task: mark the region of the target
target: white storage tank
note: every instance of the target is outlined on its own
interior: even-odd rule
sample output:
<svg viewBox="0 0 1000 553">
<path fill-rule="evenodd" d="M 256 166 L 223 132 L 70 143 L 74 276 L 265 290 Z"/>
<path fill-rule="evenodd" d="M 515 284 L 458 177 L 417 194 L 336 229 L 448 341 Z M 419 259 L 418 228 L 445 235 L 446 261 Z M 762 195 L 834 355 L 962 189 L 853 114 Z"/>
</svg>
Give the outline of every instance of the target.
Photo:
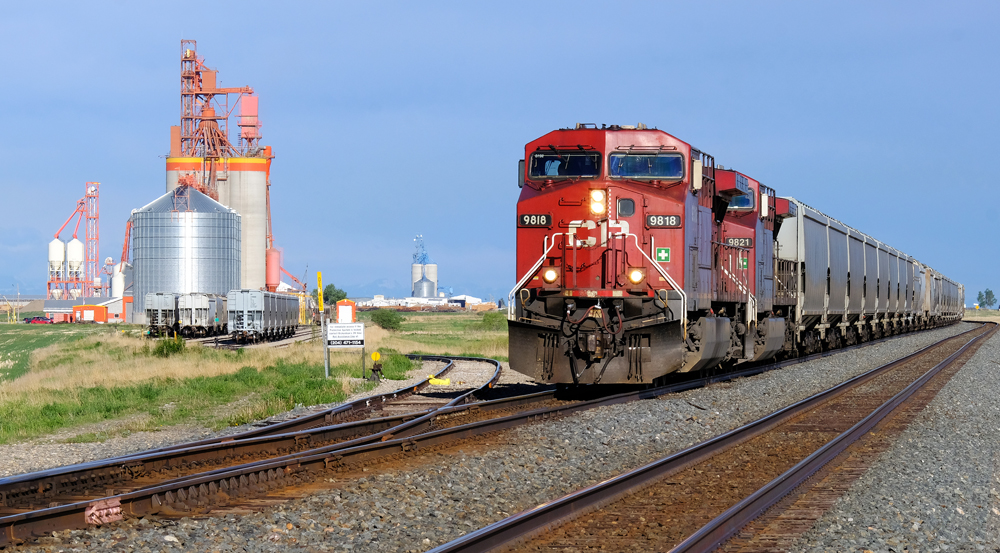
<svg viewBox="0 0 1000 553">
<path fill-rule="evenodd" d="M 77 275 L 82 271 L 85 260 L 85 251 L 84 244 L 75 237 L 67 243 L 66 250 L 67 273 L 71 275 Z"/>
<path fill-rule="evenodd" d="M 417 282 L 423 278 L 423 264 L 415 263 L 411 265 L 411 295 L 415 294 L 414 293 L 415 287 Z"/>
<path fill-rule="evenodd" d="M 125 269 L 128 265 L 122 262 L 116 265 L 115 265 L 112 271 L 111 284 L 111 297 L 116 298 L 120 298 L 124 296 L 125 284 Z"/>
<path fill-rule="evenodd" d="M 57 238 L 49 243 L 48 248 L 48 265 L 50 274 L 59 274 L 63 271 L 66 254 L 66 246 L 64 242 Z"/>
</svg>

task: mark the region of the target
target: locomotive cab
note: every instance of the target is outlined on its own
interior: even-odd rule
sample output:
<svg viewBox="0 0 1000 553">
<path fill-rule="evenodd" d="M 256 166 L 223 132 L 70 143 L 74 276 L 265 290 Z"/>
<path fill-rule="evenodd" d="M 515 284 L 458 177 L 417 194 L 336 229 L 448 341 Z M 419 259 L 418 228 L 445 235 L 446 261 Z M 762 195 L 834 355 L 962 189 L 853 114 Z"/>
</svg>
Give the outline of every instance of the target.
<svg viewBox="0 0 1000 553">
<path fill-rule="evenodd" d="M 662 131 L 640 127 L 579 128 L 558 130 L 527 145 L 519 181 L 522 186 L 518 209 L 518 284 L 509 297 L 512 368 L 540 380 L 567 383 L 649 383 L 659 376 L 684 368 L 688 305 L 683 283 L 685 266 L 685 206 L 689 195 L 691 147 Z"/>
</svg>

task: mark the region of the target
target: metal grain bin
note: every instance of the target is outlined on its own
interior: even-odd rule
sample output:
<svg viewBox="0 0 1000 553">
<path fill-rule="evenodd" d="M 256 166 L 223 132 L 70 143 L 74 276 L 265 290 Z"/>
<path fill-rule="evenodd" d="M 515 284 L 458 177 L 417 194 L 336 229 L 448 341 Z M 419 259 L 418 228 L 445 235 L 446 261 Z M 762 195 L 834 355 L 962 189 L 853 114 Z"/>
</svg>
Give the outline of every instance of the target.
<svg viewBox="0 0 1000 553">
<path fill-rule="evenodd" d="M 436 296 L 435 284 L 425 276 L 418 281 L 413 286 L 413 297 L 420 298 L 431 298 Z"/>
<path fill-rule="evenodd" d="M 225 295 L 231 290 L 240 288 L 241 230 L 241 215 L 190 187 L 178 187 L 145 206 L 131 213 L 131 236 L 134 286 L 134 298 L 144 298 L 148 292 L 166 292 L 180 294 L 199 293 Z M 134 310 L 137 323 L 145 323 L 145 315 L 140 304 Z"/>
</svg>

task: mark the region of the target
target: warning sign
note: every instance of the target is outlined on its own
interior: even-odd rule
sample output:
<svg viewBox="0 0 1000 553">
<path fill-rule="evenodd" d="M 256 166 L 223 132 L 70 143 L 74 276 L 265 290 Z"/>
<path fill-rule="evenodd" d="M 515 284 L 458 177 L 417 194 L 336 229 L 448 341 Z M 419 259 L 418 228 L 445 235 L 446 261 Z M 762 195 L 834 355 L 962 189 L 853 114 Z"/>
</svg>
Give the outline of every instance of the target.
<svg viewBox="0 0 1000 553">
<path fill-rule="evenodd" d="M 364 327 L 364 323 L 341 323 L 327 325 L 327 343 L 329 348 L 362 348 L 365 346 Z"/>
</svg>

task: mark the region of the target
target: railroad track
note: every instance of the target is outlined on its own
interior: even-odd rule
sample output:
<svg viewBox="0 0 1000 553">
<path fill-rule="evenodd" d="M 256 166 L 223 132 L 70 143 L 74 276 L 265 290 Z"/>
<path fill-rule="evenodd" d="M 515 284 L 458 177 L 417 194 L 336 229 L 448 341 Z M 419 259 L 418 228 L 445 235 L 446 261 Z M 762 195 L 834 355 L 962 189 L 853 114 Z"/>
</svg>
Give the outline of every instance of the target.
<svg viewBox="0 0 1000 553">
<path fill-rule="evenodd" d="M 417 432 L 437 428 L 442 421 L 477 420 L 492 412 L 502 413 L 551 400 L 551 393 L 497 399 L 477 405 L 465 415 L 457 413 L 477 401 L 476 394 L 491 390 L 501 375 L 501 365 L 494 360 L 473 358 L 448 358 L 414 355 L 416 359 L 444 361 L 446 365 L 432 377 L 442 378 L 448 375 L 457 361 L 481 363 L 490 369 L 480 386 L 448 386 L 443 393 L 429 383 L 430 378 L 394 392 L 365 398 L 328 410 L 235 435 L 158 449 L 131 455 L 12 477 L 0 481 L 0 526 L 4 531 L 0 545 L 20 540 L 14 527 L 27 531 L 28 536 L 58 529 L 107 522 L 122 516 L 110 496 L 139 492 L 147 487 L 170 488 L 184 496 L 184 483 L 194 474 L 204 476 L 224 472 L 235 464 L 244 468 L 264 460 L 283 460 L 293 453 L 311 450 L 329 453 L 338 449 L 386 439 L 390 431 Z M 422 411 L 370 418 L 398 401 L 430 408 Z M 248 482 L 256 482 L 259 475 L 243 470 L 249 477 Z M 73 505 L 85 507 L 81 518 L 79 509 L 63 509 Z M 432 397 L 433 401 L 419 401 L 422 396 Z M 158 512 L 170 515 L 170 506 Z M 360 419 L 349 422 L 329 423 L 347 419 Z M 434 411 L 441 411 L 436 417 L 429 414 Z"/>
<path fill-rule="evenodd" d="M 601 549 L 617 551 L 713 551 L 736 534 L 736 539 L 725 547 L 725 551 L 774 551 L 777 543 L 791 545 L 798 532 L 809 528 L 804 519 L 817 516 L 816 504 L 832 504 L 831 482 L 845 479 L 834 467 L 819 471 L 832 458 L 849 459 L 848 447 L 912 398 L 917 397 L 919 409 L 934 396 L 922 388 L 932 381 L 938 390 L 987 337 L 997 332 L 997 323 L 988 323 L 979 328 L 939 342 L 749 424 L 648 465 L 506 519 L 432 550 L 436 553 L 449 553 L 513 549 L 562 552 Z M 783 518 L 781 509 L 770 511 L 763 521 L 746 526 L 782 499 L 793 514 Z M 815 474 L 817 479 L 809 489 L 785 498 L 793 490 Z"/>
<path fill-rule="evenodd" d="M 597 407 L 663 395 L 809 360 L 823 354 L 722 375 L 708 376 L 671 385 L 584 401 L 564 401 L 551 391 L 471 404 L 476 394 L 488 395 L 489 388 L 499 376 L 499 362 L 481 359 L 414 356 L 448 363 L 434 377 L 445 377 L 456 359 L 489 363 L 497 368 L 493 378 L 479 389 L 454 397 L 443 407 L 351 422 L 342 419 L 369 416 L 373 410 L 419 391 L 421 385 L 365 399 L 341 407 L 232 436 L 170 447 L 137 454 L 0 480 L 0 540 L 0 546 L 56 530 L 103 524 L 128 516 L 135 517 L 156 514 L 171 516 L 204 513 L 228 505 L 251 502 L 273 490 L 308 486 L 330 470 L 343 471 L 371 463 L 402 458 L 418 451 L 446 448 L 476 437 L 543 419 L 561 416 Z"/>
<path fill-rule="evenodd" d="M 208 347 L 213 347 L 221 349 L 259 348 L 263 347 L 282 348 L 288 347 L 298 342 L 304 342 L 319 338 L 320 334 L 319 328 L 314 325 L 300 325 L 291 337 L 281 339 L 269 342 L 261 342 L 245 344 L 240 344 L 235 341 L 228 335 L 224 335 L 205 337 L 187 338 L 186 341 L 192 344 L 196 343 Z"/>
</svg>

